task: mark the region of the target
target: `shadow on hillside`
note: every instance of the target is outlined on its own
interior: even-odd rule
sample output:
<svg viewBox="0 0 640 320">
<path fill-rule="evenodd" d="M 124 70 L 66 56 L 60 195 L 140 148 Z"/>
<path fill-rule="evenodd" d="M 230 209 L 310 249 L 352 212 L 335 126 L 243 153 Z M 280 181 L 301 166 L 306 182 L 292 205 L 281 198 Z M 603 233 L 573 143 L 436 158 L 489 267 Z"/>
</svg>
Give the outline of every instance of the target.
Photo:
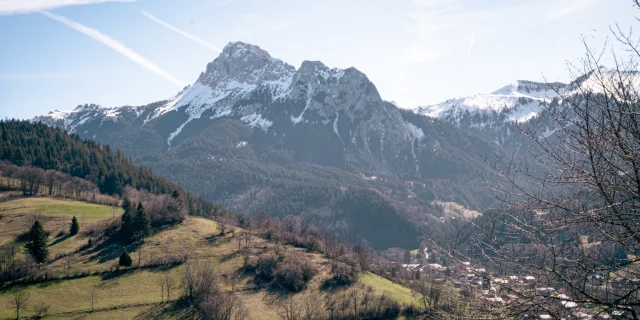
<svg viewBox="0 0 640 320">
<path fill-rule="evenodd" d="M 216 235 L 211 235 L 207 237 L 205 237 L 205 241 L 210 245 L 220 245 L 228 243 L 232 241 L 234 239 L 230 236 L 228 235 L 224 235 L 214 234 Z"/>
<path fill-rule="evenodd" d="M 219 261 L 223 263 L 231 260 L 237 257 L 242 255 L 240 251 L 235 251 L 222 257 Z"/>
<path fill-rule="evenodd" d="M 197 315 L 197 311 L 188 303 L 182 300 L 172 302 L 168 303 L 160 304 L 136 316 L 134 319 L 139 320 L 166 319 L 195 319 Z"/>
<path fill-rule="evenodd" d="M 42 282 L 35 285 L 39 288 L 44 288 L 57 284 L 61 283 L 65 280 L 50 280 L 48 281 Z"/>
<path fill-rule="evenodd" d="M 101 281 L 109 281 L 114 280 L 126 275 L 131 274 L 138 270 L 144 270 L 155 273 L 166 272 L 171 270 L 181 265 L 179 264 L 172 264 L 166 265 L 149 267 L 135 268 L 136 267 L 126 268 L 120 269 L 115 271 L 106 273 L 101 276 Z"/>
<path fill-rule="evenodd" d="M 104 274 L 101 276 L 101 280 L 104 281 L 109 281 L 114 280 L 128 274 L 132 274 L 135 270 L 134 268 L 127 268 L 129 269 L 124 269 L 118 270 Z"/>
<path fill-rule="evenodd" d="M 51 247 L 64 241 L 72 237 L 71 236 L 70 234 L 66 234 L 60 237 L 59 237 L 52 242 L 49 246 L 50 247 Z"/>
<path fill-rule="evenodd" d="M 320 289 L 322 291 L 330 293 L 333 293 L 340 290 L 350 286 L 351 285 L 341 283 L 332 278 L 331 278 L 324 281 Z"/>
<path fill-rule="evenodd" d="M 84 252 L 83 255 L 94 255 L 88 260 L 92 261 L 96 261 L 96 260 L 100 263 L 104 263 L 110 261 L 119 257 L 122 253 L 124 248 L 128 252 L 134 252 L 140 247 L 141 243 L 134 243 L 130 244 L 124 243 L 115 239 L 108 239 L 95 247 L 91 249 Z"/>
</svg>

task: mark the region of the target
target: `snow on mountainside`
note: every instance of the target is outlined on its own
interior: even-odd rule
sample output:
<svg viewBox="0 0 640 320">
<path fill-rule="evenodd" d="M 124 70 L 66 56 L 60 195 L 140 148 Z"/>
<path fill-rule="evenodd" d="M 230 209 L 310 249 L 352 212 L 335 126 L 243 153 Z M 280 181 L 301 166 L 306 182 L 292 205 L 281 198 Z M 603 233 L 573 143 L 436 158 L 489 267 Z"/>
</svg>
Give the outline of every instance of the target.
<svg viewBox="0 0 640 320">
<path fill-rule="evenodd" d="M 39 121 L 51 125 L 63 128 L 71 133 L 77 133 L 77 129 L 86 123 L 100 118 L 101 123 L 108 121 L 116 121 L 126 112 L 132 112 L 137 113 L 142 107 L 133 107 L 129 106 L 119 107 L 105 107 L 93 104 L 86 104 L 84 105 L 80 105 L 71 111 L 61 111 L 57 110 L 50 112 L 46 115 L 35 117 L 32 121 Z"/>
<path fill-rule="evenodd" d="M 236 202 L 246 198 L 242 194 L 253 188 L 265 188 L 265 184 L 287 181 L 308 182 L 308 178 L 318 174 L 332 181 L 350 180 L 345 185 L 360 184 L 360 173 L 382 177 L 395 188 L 403 181 L 421 181 L 423 188 L 411 187 L 413 193 L 428 192 L 428 196 L 480 207 L 490 200 L 470 190 L 478 188 L 477 182 L 469 182 L 469 176 L 477 172 L 478 162 L 473 158 L 480 154 L 500 152 L 486 136 L 471 134 L 444 121 L 436 120 L 402 109 L 382 99 L 377 89 L 364 73 L 352 67 L 344 69 L 331 68 L 318 61 L 305 61 L 297 68 L 275 58 L 257 46 L 235 41 L 226 46 L 218 57 L 209 63 L 194 83 L 168 99 L 141 106 L 107 108 L 95 105 L 83 105 L 69 112 L 55 112 L 33 119 L 76 133 L 82 138 L 92 139 L 121 150 L 137 161 L 209 194 L 212 199 Z M 452 189 L 440 187 L 448 184 L 456 186 Z M 190 165 L 191 171 L 178 169 Z M 272 177 L 272 172 L 278 172 L 279 176 Z M 522 85 L 518 92 L 526 92 Z M 273 185 L 274 190 L 284 187 Z"/>
<path fill-rule="evenodd" d="M 535 117 L 542 111 L 543 105 L 564 92 L 566 85 L 561 83 L 555 83 L 547 84 L 520 80 L 488 94 L 479 94 L 467 97 L 456 98 L 434 105 L 418 108 L 417 112 L 432 117 L 444 119 L 460 125 L 462 118 L 476 116 L 478 120 L 470 125 L 474 126 L 487 126 L 487 118 L 500 118 L 504 121 L 519 122 L 525 122 Z"/>
<path fill-rule="evenodd" d="M 145 125 L 164 117 L 178 118 L 165 139 L 170 149 L 173 141 L 196 120 L 221 118 L 225 117 L 239 120 L 250 126 L 266 132 L 274 126 L 283 129 L 289 125 L 281 123 L 283 119 L 288 119 L 289 124 L 294 126 L 304 123 L 311 125 L 323 124 L 329 127 L 343 144 L 351 144 L 360 149 L 370 150 L 371 131 L 378 131 L 381 140 L 377 143 L 383 148 L 385 144 L 384 137 L 414 141 L 419 134 L 405 123 L 396 107 L 382 100 L 376 88 L 363 73 L 354 68 L 342 69 L 330 68 L 318 61 L 304 61 L 299 69 L 270 56 L 268 52 L 254 45 L 238 42 L 228 44 L 217 58 L 210 63 L 194 84 L 187 87 L 170 99 L 145 106 L 132 107 L 106 108 L 94 105 L 81 106 L 70 112 L 57 112 L 35 118 L 34 120 L 56 125 L 72 132 L 82 131 L 83 124 L 95 128 L 94 121 L 100 126 L 108 119 L 115 121 L 122 117 L 139 120 Z M 346 132 L 341 132 L 341 128 L 347 125 L 357 125 Z"/>
</svg>

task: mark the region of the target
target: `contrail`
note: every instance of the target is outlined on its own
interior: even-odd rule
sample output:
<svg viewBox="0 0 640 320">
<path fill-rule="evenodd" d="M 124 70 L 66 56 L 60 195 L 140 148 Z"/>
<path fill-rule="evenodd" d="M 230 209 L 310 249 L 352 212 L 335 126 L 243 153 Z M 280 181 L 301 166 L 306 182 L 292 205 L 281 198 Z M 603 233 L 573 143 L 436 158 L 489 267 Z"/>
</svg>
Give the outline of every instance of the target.
<svg viewBox="0 0 640 320">
<path fill-rule="evenodd" d="M 472 34 L 468 50 L 465 63 L 465 70 L 467 69 L 469 62 L 472 48 L 474 43 L 475 35 L 475 29 Z"/>
<path fill-rule="evenodd" d="M 79 5 L 94 4 L 108 2 L 134 2 L 137 0 L 0 0 L 0 15 L 5 15 L 26 13 L 44 10 L 49 10 L 61 7 Z"/>
<path fill-rule="evenodd" d="M 141 66 L 158 75 L 170 82 L 178 86 L 182 87 L 186 86 L 186 83 L 177 79 L 171 74 L 155 64 L 118 41 L 96 30 L 69 19 L 47 11 L 41 11 L 42 14 L 69 27 L 86 35 L 96 40 L 118 52 Z"/>
<path fill-rule="evenodd" d="M 221 52 L 222 50 L 218 47 L 198 37 L 180 29 L 158 18 L 147 12 L 143 12 L 141 13 L 153 21 L 193 41 L 200 44 L 209 49 L 216 52 Z"/>
</svg>

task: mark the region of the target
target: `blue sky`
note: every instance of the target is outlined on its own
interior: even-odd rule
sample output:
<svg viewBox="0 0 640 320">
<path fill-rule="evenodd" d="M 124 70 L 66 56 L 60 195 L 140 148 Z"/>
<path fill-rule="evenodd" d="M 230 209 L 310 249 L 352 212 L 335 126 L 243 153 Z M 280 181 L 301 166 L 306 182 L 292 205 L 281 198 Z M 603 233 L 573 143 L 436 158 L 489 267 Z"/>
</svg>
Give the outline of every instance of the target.
<svg viewBox="0 0 640 320">
<path fill-rule="evenodd" d="M 607 37 L 612 38 L 608 27 L 617 22 L 624 28 L 631 27 L 640 11 L 628 0 L 353 0 L 141 0 L 135 1 L 83 0 L 0 0 L 0 118 L 28 118 L 54 110 L 70 110 L 79 104 L 94 103 L 105 106 L 140 105 L 167 98 L 178 92 L 182 85 L 192 83 L 229 41 L 242 41 L 259 45 L 273 56 L 298 67 L 303 60 L 319 60 L 331 67 L 355 67 L 366 73 L 375 84 L 383 97 L 405 108 L 437 103 L 452 97 L 493 91 L 518 79 L 542 81 L 569 81 L 566 61 L 575 62 L 584 54 L 583 35 L 593 47 L 602 47 Z M 609 46 L 616 49 L 617 45 L 610 40 Z"/>
</svg>

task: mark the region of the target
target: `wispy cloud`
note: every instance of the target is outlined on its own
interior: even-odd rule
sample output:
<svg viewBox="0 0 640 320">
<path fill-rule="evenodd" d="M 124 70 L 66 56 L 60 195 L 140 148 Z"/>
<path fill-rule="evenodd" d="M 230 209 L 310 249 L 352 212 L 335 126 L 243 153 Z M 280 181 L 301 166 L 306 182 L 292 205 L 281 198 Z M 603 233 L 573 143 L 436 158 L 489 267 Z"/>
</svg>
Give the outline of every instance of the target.
<svg viewBox="0 0 640 320">
<path fill-rule="evenodd" d="M 31 12 L 44 10 L 48 10 L 60 7 L 76 5 L 94 4 L 108 2 L 134 2 L 137 0 L 0 0 L 0 15 L 15 14 Z"/>
<path fill-rule="evenodd" d="M 111 72 L 98 71 L 96 72 L 37 72 L 29 73 L 31 72 L 21 73 L 10 73 L 0 74 L 0 81 L 4 80 L 8 81 L 33 80 L 44 80 L 51 79 L 74 78 L 81 78 L 101 76 L 108 76 L 121 75 L 121 73 Z"/>
<path fill-rule="evenodd" d="M 196 36 L 178 28 L 162 20 L 147 12 L 142 12 L 142 14 L 150 19 L 155 22 L 183 36 L 213 51 L 218 52 L 223 51 L 219 47 L 204 40 Z"/>
<path fill-rule="evenodd" d="M 472 33 L 472 34 L 466 57 L 465 64 L 465 70 L 467 69 L 470 59 L 472 48 L 474 44 L 475 36 L 475 29 Z"/>
<path fill-rule="evenodd" d="M 594 2 L 591 0 L 562 0 L 555 3 L 551 11 L 547 13 L 546 18 L 553 20 L 574 14 L 579 12 L 585 9 L 590 6 Z"/>
<path fill-rule="evenodd" d="M 69 19 L 50 12 L 42 11 L 42 14 L 69 27 L 86 35 L 96 40 L 118 52 L 134 62 L 177 86 L 184 87 L 186 83 L 177 79 L 171 74 L 118 41 L 96 30 Z"/>
</svg>

